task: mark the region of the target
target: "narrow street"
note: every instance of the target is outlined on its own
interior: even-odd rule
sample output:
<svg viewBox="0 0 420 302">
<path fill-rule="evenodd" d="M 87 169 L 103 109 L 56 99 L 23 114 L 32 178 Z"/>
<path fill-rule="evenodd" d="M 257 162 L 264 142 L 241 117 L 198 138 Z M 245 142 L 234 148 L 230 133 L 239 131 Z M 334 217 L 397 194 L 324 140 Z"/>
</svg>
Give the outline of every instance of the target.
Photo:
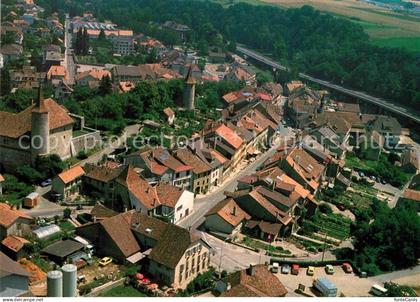
<svg viewBox="0 0 420 302">
<path fill-rule="evenodd" d="M 66 16 L 64 30 L 65 34 L 64 39 L 65 48 L 63 66 L 65 67 L 69 74 L 68 84 L 73 85 L 76 72 L 76 66 L 74 62 L 73 52 L 72 45 L 72 36 L 69 32 L 70 28 L 70 19 L 67 13 Z"/>
</svg>

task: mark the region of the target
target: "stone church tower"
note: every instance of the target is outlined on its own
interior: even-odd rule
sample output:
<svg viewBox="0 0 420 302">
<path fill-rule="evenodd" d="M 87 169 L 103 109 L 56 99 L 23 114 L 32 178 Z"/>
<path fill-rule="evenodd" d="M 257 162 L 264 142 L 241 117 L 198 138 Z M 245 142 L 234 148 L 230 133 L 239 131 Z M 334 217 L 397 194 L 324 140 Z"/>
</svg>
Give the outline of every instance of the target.
<svg viewBox="0 0 420 302">
<path fill-rule="evenodd" d="M 187 76 L 185 80 L 184 93 L 183 97 L 184 99 L 184 107 L 189 110 L 194 110 L 195 108 L 195 89 L 196 81 L 193 76 L 192 73 L 192 63 L 189 68 Z"/>
<path fill-rule="evenodd" d="M 32 161 L 34 162 L 38 156 L 44 156 L 49 154 L 50 135 L 49 126 L 49 113 L 44 101 L 41 84 L 38 90 L 38 97 L 34 106 L 31 113 L 31 151 Z"/>
</svg>

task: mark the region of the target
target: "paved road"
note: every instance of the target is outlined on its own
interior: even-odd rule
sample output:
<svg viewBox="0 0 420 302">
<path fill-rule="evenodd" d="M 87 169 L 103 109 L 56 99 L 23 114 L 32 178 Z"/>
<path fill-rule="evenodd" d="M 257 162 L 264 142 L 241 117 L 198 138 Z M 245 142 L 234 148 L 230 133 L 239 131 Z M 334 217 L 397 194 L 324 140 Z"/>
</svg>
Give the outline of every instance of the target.
<svg viewBox="0 0 420 302">
<path fill-rule="evenodd" d="M 409 118 L 418 123 L 420 123 L 420 113 L 409 108 L 404 107 L 376 97 L 371 96 L 363 92 L 358 91 L 345 88 L 341 86 L 319 79 L 310 76 L 303 73 L 299 73 L 299 77 L 326 87 L 332 89 L 339 91 L 342 93 L 349 95 L 374 104 L 387 109 L 388 110 L 401 115 L 405 117 Z M 242 46 L 237 46 L 237 50 L 247 56 L 259 61 L 276 69 L 283 70 L 287 70 L 287 67 L 281 65 L 273 60 L 254 51 L 246 48 Z"/>
<path fill-rule="evenodd" d="M 72 44 L 72 36 L 69 32 L 70 28 L 70 19 L 68 15 L 66 15 L 65 23 L 64 27 L 65 35 L 64 39 L 65 47 L 64 61 L 63 64 L 66 68 L 69 74 L 68 84 L 70 84 L 70 85 L 74 84 L 74 80 L 76 72 L 76 66 L 74 62 Z"/>
</svg>

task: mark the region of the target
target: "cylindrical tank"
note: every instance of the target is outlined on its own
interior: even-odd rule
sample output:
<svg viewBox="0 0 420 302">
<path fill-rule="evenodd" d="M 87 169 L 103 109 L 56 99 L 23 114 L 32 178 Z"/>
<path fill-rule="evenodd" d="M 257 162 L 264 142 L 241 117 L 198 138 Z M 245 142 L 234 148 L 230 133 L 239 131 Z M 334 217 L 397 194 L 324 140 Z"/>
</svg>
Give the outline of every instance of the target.
<svg viewBox="0 0 420 302">
<path fill-rule="evenodd" d="M 63 275 L 61 271 L 56 270 L 48 272 L 47 277 L 47 297 L 62 297 L 63 295 Z"/>
<path fill-rule="evenodd" d="M 77 268 L 75 265 L 71 264 L 66 264 L 62 266 L 63 278 L 63 297 L 76 297 L 77 289 Z"/>
</svg>

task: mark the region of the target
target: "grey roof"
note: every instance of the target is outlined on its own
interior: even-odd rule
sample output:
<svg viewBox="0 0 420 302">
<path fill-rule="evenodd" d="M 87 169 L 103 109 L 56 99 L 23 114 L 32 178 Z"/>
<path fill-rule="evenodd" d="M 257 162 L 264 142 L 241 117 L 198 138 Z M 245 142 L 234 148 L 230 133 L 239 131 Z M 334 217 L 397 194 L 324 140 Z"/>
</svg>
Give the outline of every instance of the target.
<svg viewBox="0 0 420 302">
<path fill-rule="evenodd" d="M 41 252 L 45 254 L 46 254 L 63 258 L 76 252 L 83 249 L 84 247 L 85 246 L 81 243 L 76 241 L 70 240 L 66 240 L 62 241 L 59 241 L 48 246 L 44 248 Z"/>
<path fill-rule="evenodd" d="M 0 252 L 0 277 L 2 278 L 12 274 L 24 276 L 29 277 L 30 273 L 24 269 L 21 265 L 10 258 L 4 254 L 5 253 Z"/>
</svg>

